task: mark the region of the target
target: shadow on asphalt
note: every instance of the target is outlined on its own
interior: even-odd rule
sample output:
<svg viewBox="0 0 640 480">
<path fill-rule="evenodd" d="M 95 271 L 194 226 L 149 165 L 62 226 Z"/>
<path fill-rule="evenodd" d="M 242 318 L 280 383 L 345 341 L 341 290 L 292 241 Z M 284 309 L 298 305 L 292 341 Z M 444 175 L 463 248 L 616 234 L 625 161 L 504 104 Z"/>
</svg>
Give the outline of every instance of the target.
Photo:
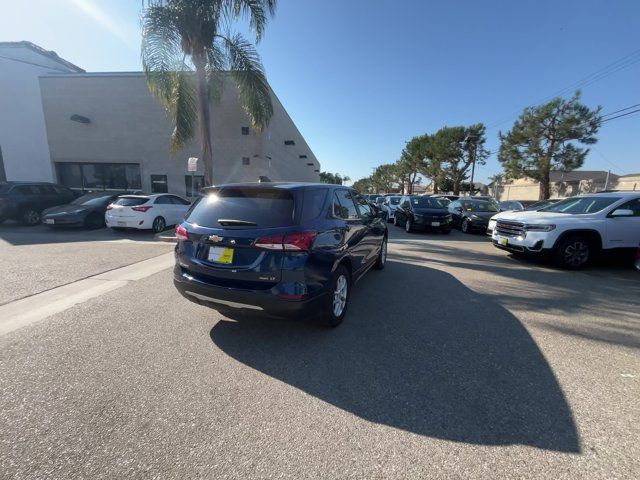
<svg viewBox="0 0 640 480">
<path fill-rule="evenodd" d="M 520 444 L 561 452 L 580 452 L 579 438 L 571 411 L 550 367 L 528 332 L 512 314 L 491 298 L 471 291 L 449 274 L 435 269 L 390 260 L 384 272 L 370 272 L 356 287 L 345 323 L 336 329 L 327 330 L 307 324 L 288 321 L 247 318 L 239 321 L 221 320 L 209 332 L 213 342 L 228 355 L 253 368 L 366 420 L 434 438 L 481 445 L 501 445 Z M 383 279 L 384 290 L 378 290 Z"/>
<path fill-rule="evenodd" d="M 113 240 L 126 239 L 134 241 L 154 241 L 154 236 L 153 232 L 145 230 L 136 230 L 114 231 L 108 228 L 93 229 L 75 228 L 51 228 L 44 225 L 39 225 L 31 227 L 8 221 L 0 225 L 0 240 L 3 240 L 13 245 L 28 245 L 62 243 L 89 241 L 109 241 Z M 167 230 L 166 233 L 172 233 L 172 230 Z"/>
</svg>

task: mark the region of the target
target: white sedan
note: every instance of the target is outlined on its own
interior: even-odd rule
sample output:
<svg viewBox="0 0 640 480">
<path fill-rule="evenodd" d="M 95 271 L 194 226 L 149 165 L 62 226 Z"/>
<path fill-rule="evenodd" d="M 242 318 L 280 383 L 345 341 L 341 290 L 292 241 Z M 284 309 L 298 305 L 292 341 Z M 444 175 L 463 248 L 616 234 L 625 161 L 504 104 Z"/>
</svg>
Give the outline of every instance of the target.
<svg viewBox="0 0 640 480">
<path fill-rule="evenodd" d="M 169 226 L 180 223 L 191 204 L 188 200 L 172 194 L 155 194 L 151 195 L 123 195 L 106 208 L 105 220 L 106 226 L 117 230 L 129 228 L 138 229 L 150 229 L 156 232 L 161 232 Z"/>
</svg>

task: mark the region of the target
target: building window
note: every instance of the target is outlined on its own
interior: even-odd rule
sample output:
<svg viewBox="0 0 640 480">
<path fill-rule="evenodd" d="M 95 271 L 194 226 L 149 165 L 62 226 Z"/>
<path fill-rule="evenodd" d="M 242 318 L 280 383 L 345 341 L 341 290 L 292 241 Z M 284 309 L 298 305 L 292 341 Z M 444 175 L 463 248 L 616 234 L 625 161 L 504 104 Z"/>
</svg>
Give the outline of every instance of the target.
<svg viewBox="0 0 640 480">
<path fill-rule="evenodd" d="M 242 165 L 250 165 L 250 158 L 248 157 L 243 157 L 242 160 Z"/>
<path fill-rule="evenodd" d="M 308 166 L 312 166 L 315 164 L 311 163 L 307 163 Z"/>
<path fill-rule="evenodd" d="M 58 180 L 61 184 L 75 190 L 86 191 L 125 190 L 136 190 L 141 189 L 141 177 L 139 164 L 86 163 L 68 163 L 56 163 L 56 167 Z"/>
<path fill-rule="evenodd" d="M 286 140 L 285 139 L 284 144 L 288 146 L 292 146 L 295 145 L 295 141 L 291 140 Z"/>
<path fill-rule="evenodd" d="M 250 130 L 249 127 L 243 127 L 245 126 L 241 127 L 241 131 L 242 135 L 248 135 L 250 134 Z"/>
<path fill-rule="evenodd" d="M 200 190 L 204 187 L 204 175 L 185 175 L 186 197 L 194 197 L 198 195 Z M 193 185 L 192 182 L 192 177 L 193 179 Z"/>
<path fill-rule="evenodd" d="M 307 157 L 307 155 L 299 155 L 299 158 L 302 159 L 306 159 Z"/>
<path fill-rule="evenodd" d="M 151 193 L 168 193 L 167 175 L 151 174 Z"/>
</svg>

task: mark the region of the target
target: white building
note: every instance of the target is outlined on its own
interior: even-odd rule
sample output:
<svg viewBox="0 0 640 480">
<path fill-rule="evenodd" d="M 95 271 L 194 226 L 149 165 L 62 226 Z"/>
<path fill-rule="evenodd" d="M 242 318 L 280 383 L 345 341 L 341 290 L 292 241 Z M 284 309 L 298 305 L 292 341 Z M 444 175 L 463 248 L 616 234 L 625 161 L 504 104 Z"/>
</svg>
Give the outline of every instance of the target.
<svg viewBox="0 0 640 480">
<path fill-rule="evenodd" d="M 142 72 L 121 72 L 89 73 L 28 42 L 13 43 L 3 43 L 6 52 L 0 62 L 0 83 L 9 85 L 0 91 L 0 141 L 6 179 L 54 181 L 78 190 L 140 189 L 152 193 L 168 192 L 184 195 L 192 195 L 192 176 L 187 170 L 187 158 L 199 156 L 199 142 L 197 138 L 182 151 L 174 155 L 169 154 L 171 124 L 159 102 L 149 92 Z M 320 164 L 273 91 L 274 114 L 268 127 L 262 133 L 250 128 L 250 120 L 240 104 L 235 85 L 228 79 L 221 100 L 212 105 L 212 140 L 214 163 L 214 184 L 265 180 L 276 181 L 319 181 Z M 203 184 L 203 167 L 201 161 L 193 179 L 196 189 Z"/>
</svg>

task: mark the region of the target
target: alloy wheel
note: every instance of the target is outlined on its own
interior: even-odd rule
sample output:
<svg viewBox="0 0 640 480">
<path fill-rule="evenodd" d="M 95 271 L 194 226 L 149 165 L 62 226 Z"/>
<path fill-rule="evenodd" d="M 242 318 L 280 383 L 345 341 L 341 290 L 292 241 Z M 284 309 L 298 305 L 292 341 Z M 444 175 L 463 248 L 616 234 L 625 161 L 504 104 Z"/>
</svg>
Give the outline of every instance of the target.
<svg viewBox="0 0 640 480">
<path fill-rule="evenodd" d="M 465 233 L 467 233 L 469 229 L 468 219 L 464 219 L 461 226 L 461 230 Z"/>
<path fill-rule="evenodd" d="M 574 267 L 578 267 L 584 265 L 587 261 L 589 257 L 589 246 L 581 241 L 576 241 L 569 244 L 565 247 L 564 254 L 564 260 L 567 265 Z"/>
<path fill-rule="evenodd" d="M 153 230 L 157 233 L 161 232 L 165 229 L 166 225 L 165 221 L 162 217 L 158 217 L 154 220 L 153 225 Z"/>
<path fill-rule="evenodd" d="M 31 225 L 36 225 L 40 220 L 40 215 L 37 211 L 33 210 L 28 210 L 24 213 L 23 218 L 26 224 Z"/>
<path fill-rule="evenodd" d="M 347 279 L 345 275 L 341 274 L 337 279 L 335 289 L 333 293 L 333 313 L 336 318 L 341 316 L 344 311 L 347 301 L 348 288 L 348 284 Z"/>
</svg>

